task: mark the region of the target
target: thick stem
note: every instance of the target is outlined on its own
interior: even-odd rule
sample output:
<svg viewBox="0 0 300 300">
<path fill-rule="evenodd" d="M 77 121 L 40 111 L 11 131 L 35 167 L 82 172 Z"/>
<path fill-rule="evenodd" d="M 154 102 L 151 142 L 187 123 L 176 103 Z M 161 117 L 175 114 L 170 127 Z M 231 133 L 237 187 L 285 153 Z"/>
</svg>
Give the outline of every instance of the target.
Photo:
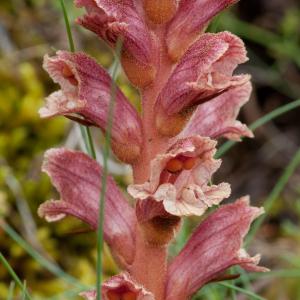
<svg viewBox="0 0 300 300">
<path fill-rule="evenodd" d="M 138 282 L 143 284 L 146 289 L 154 294 L 156 300 L 164 300 L 166 276 L 167 270 L 167 245 L 150 245 L 145 239 L 142 232 L 141 228 L 138 228 L 137 231 L 136 244 L 137 250 L 134 262 L 132 266 L 131 273 Z"/>
<path fill-rule="evenodd" d="M 160 92 L 166 83 L 174 66 L 168 55 L 165 43 L 165 29 L 159 27 L 155 32 L 157 39 L 157 47 L 159 50 L 159 54 L 156 60 L 156 65 L 157 73 L 154 82 L 149 86 L 141 91 L 142 103 L 142 113 L 143 129 L 144 141 L 142 153 L 140 160 L 133 165 L 134 183 L 142 183 L 148 180 L 150 172 L 150 162 L 157 154 L 166 150 L 169 141 L 168 138 L 161 136 L 157 130 L 155 123 L 156 114 L 154 109 L 155 103 Z"/>
<path fill-rule="evenodd" d="M 134 183 L 142 183 L 149 179 L 150 171 L 150 162 L 159 153 L 165 151 L 168 146 L 168 139 L 160 135 L 156 129 L 154 105 L 161 90 L 166 83 L 173 68 L 173 64 L 168 56 L 165 44 L 165 30 L 163 26 L 154 31 L 157 38 L 157 49 L 159 49 L 159 54 L 156 60 L 156 66 L 157 72 L 155 80 L 152 84 L 141 92 L 143 107 L 143 129 L 144 141 L 142 153 L 140 160 L 133 166 Z M 167 268 L 167 245 L 150 244 L 145 238 L 141 223 L 137 227 L 136 250 L 136 255 L 131 270 L 132 276 L 148 290 L 154 294 L 156 300 L 164 300 L 165 287 Z"/>
</svg>

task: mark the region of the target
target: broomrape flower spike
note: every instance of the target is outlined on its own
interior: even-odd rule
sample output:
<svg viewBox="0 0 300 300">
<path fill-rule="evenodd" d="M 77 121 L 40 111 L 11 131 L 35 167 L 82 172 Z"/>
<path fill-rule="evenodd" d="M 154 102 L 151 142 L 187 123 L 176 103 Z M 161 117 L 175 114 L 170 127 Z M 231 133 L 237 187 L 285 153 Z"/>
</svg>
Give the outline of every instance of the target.
<svg viewBox="0 0 300 300">
<path fill-rule="evenodd" d="M 114 50 L 118 39 L 122 39 L 121 63 L 130 82 L 140 89 L 142 111 L 140 115 L 120 90 L 116 89 L 114 112 L 111 125 L 111 146 L 116 158 L 132 166 L 134 182 L 128 186 L 128 193 L 134 200 L 134 206 L 130 205 L 112 177 L 108 177 L 103 231 L 105 239 L 122 272 L 102 283 L 102 300 L 187 300 L 203 286 L 212 281 L 219 281 L 229 278 L 225 272 L 233 265 L 238 265 L 247 271 L 264 272 L 268 269 L 258 266 L 260 255 L 252 257 L 242 248 L 244 238 L 253 220 L 263 213 L 263 209 L 249 206 L 249 197 L 244 197 L 231 204 L 222 205 L 202 221 L 178 256 L 168 263 L 168 246 L 180 228 L 182 218 L 194 215 L 203 216 L 210 207 L 217 205 L 230 196 L 231 191 L 229 183 L 210 184 L 213 175 L 221 165 L 221 160 L 215 158 L 217 139 L 221 137 L 234 140 L 253 136 L 252 132 L 243 124 L 236 119 L 240 109 L 249 99 L 251 92 L 250 76 L 246 74 L 234 74 L 235 69 L 248 59 L 243 42 L 236 36 L 228 32 L 205 33 L 205 29 L 212 17 L 236 1 L 224 0 L 165 0 L 161 1 L 109 0 L 75 0 L 75 6 L 85 8 L 85 13 L 77 21 L 80 25 L 93 32 Z M 107 129 L 112 80 L 108 73 L 93 59 L 83 53 L 72 53 L 59 50 L 54 57 L 45 56 L 44 68 L 61 89 L 48 96 L 44 107 L 40 109 L 40 116 L 46 118 L 62 115 L 85 125 L 98 127 L 105 133 Z M 60 194 L 60 199 L 47 201 L 40 206 L 38 213 L 49 222 L 57 221 L 69 215 L 75 216 L 95 229 L 98 225 L 99 198 L 103 169 L 96 161 L 83 153 L 62 148 L 47 150 L 42 170 L 48 174 Z M 81 294 L 85 299 L 97 299 L 97 293 L 95 289 Z"/>
</svg>

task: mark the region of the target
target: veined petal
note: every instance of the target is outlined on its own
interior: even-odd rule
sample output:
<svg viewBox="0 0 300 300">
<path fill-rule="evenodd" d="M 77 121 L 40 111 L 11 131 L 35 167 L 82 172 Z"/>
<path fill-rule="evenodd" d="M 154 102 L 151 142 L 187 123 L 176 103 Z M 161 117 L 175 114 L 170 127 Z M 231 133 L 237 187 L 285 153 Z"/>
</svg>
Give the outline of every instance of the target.
<svg viewBox="0 0 300 300">
<path fill-rule="evenodd" d="M 218 96 L 228 90 L 244 84 L 249 81 L 250 75 L 231 75 L 238 65 L 247 61 L 246 51 L 243 42 L 236 36 L 228 32 L 220 32 L 222 33 L 212 34 L 208 33 L 201 36 L 189 49 L 183 57 L 171 75 L 166 85 L 162 90 L 158 98 L 156 105 L 156 113 L 157 111 L 156 124 L 160 133 L 164 135 L 171 136 L 178 134 L 184 125 L 183 121 L 187 121 L 198 105 L 208 101 Z M 176 119 L 179 126 L 175 127 Z"/>
<path fill-rule="evenodd" d="M 45 160 L 42 168 L 50 177 L 54 185 L 61 195 L 61 200 L 51 200 L 41 205 L 38 211 L 39 215 L 50 222 L 59 220 L 68 215 L 78 218 L 90 225 L 93 229 L 97 229 L 98 219 L 98 211 L 100 195 L 102 170 L 98 164 L 88 156 L 80 152 L 63 149 L 49 149 L 45 155 Z M 114 254 L 121 264 L 124 265 L 131 263 L 134 255 L 136 218 L 133 210 L 119 190 L 113 179 L 109 177 L 107 183 L 107 188 L 105 204 L 104 233 L 105 240 L 110 246 Z"/>
<path fill-rule="evenodd" d="M 208 183 L 213 175 L 217 170 L 221 164 L 221 160 L 215 160 L 214 155 L 216 151 L 216 142 L 209 138 L 197 136 L 177 141 L 166 153 L 158 155 L 151 163 L 151 172 L 149 180 L 143 184 L 136 184 L 128 186 L 128 191 L 130 195 L 137 199 L 149 201 L 150 198 L 163 203 L 165 210 L 170 214 L 178 216 L 187 215 L 201 215 L 205 212 L 207 208 L 220 203 L 225 198 L 229 197 L 231 191 L 229 185 L 224 183 L 217 186 L 209 186 Z"/>
<path fill-rule="evenodd" d="M 155 300 L 153 294 L 149 292 L 140 285 L 134 281 L 128 273 L 124 273 L 111 277 L 110 279 L 103 283 L 102 288 L 102 295 L 104 300 L 115 300 L 119 299 L 126 300 Z M 87 292 L 84 292 L 79 295 L 83 297 L 88 300 L 95 300 L 97 295 L 96 291 L 91 291 Z"/>
<path fill-rule="evenodd" d="M 174 60 L 178 60 L 201 33 L 203 33 L 209 21 L 217 14 L 230 5 L 234 4 L 238 0 L 181 0 L 177 13 L 171 22 L 169 23 L 167 35 L 167 44 L 170 57 Z"/>
<path fill-rule="evenodd" d="M 253 137 L 252 132 L 243 124 L 236 120 L 236 119 L 241 107 L 249 100 L 252 89 L 251 83 L 247 81 L 244 85 L 233 88 L 212 100 L 206 103 L 199 105 L 192 117 L 183 131 L 180 135 L 180 137 L 186 137 L 198 134 L 202 136 L 208 136 L 214 139 L 224 136 L 226 138 L 239 141 L 242 136 Z"/>
<path fill-rule="evenodd" d="M 83 17 L 78 19 L 78 23 L 97 34 L 100 38 L 106 41 L 110 46 L 115 47 L 118 38 L 122 38 L 123 42 L 122 52 L 125 53 L 122 60 L 125 71 L 131 81 L 138 86 L 146 86 L 152 81 L 155 75 L 155 71 L 153 65 L 153 50 L 154 48 L 152 44 L 153 40 L 143 18 L 139 14 L 133 0 L 125 0 L 121 1 L 115 0 L 76 0 L 75 2 L 78 7 L 84 7 L 87 13 Z M 138 70 L 140 74 L 133 74 Z"/>
<path fill-rule="evenodd" d="M 181 299 L 187 299 L 205 284 L 217 278 L 220 274 L 233 265 L 239 265 L 244 268 L 252 271 L 263 272 L 269 269 L 257 266 L 259 260 L 259 256 L 251 257 L 243 250 L 241 250 L 244 238 L 248 231 L 253 220 L 263 213 L 263 209 L 249 206 L 249 197 L 244 197 L 232 204 L 225 205 L 212 214 L 204 221 L 199 226 L 178 256 L 172 262 L 169 267 L 166 294 L 166 300 Z"/>
<path fill-rule="evenodd" d="M 46 106 L 40 109 L 40 115 L 43 117 L 49 117 L 57 115 L 63 115 L 72 117 L 72 114 L 76 114 L 80 123 L 80 118 L 84 119 L 81 121 L 98 127 L 105 131 L 108 119 L 109 104 L 111 100 L 111 90 L 112 80 L 105 70 L 100 67 L 93 59 L 82 53 L 72 53 L 64 51 L 58 51 L 56 56 L 52 57 L 46 56 L 44 62 L 44 67 L 48 72 L 54 81 L 61 86 L 61 91 L 55 92 L 46 99 Z M 138 158 L 141 150 L 142 139 L 141 124 L 140 118 L 135 109 L 127 100 L 121 91 L 117 88 L 113 115 L 112 136 L 112 147 L 117 157 L 123 161 L 130 163 Z"/>
</svg>

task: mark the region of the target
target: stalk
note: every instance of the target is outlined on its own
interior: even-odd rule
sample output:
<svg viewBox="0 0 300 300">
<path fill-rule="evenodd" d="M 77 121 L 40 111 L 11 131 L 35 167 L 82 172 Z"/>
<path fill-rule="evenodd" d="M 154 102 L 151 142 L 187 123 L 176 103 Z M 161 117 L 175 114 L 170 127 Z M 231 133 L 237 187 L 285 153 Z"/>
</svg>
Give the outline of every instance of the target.
<svg viewBox="0 0 300 300">
<path fill-rule="evenodd" d="M 156 29 L 156 34 L 158 38 L 158 43 L 160 43 L 161 53 L 160 59 L 156 65 L 158 71 L 155 79 L 152 84 L 141 91 L 141 96 L 143 105 L 142 120 L 143 126 L 144 142 L 143 149 L 140 160 L 133 166 L 134 183 L 144 183 L 149 177 L 151 159 L 166 149 L 168 145 L 168 138 L 163 137 L 157 132 L 155 124 L 155 114 L 154 107 L 156 99 L 167 80 L 172 70 L 173 64 L 170 60 L 164 45 L 165 37 L 165 28 Z M 133 277 L 155 296 L 155 300 L 165 300 L 164 294 L 167 271 L 167 251 L 168 245 L 160 245 L 150 244 L 145 238 L 143 231 L 142 224 L 139 224 L 137 230 L 136 255 L 132 267 L 132 272 Z"/>
<path fill-rule="evenodd" d="M 111 134 L 113 122 L 113 118 L 114 110 L 117 88 L 116 82 L 115 82 L 119 65 L 120 57 L 122 46 L 122 41 L 119 39 L 116 46 L 116 62 L 113 66 L 112 77 L 111 93 L 111 97 L 109 106 L 108 119 L 107 125 L 105 133 L 105 142 L 103 152 L 103 173 L 101 181 L 101 189 L 99 207 L 98 227 L 97 234 L 97 300 L 101 300 L 102 295 L 102 282 L 103 278 L 102 265 L 103 267 L 102 257 L 104 242 L 104 235 L 103 231 L 105 210 L 105 198 L 107 185 L 108 171 L 108 161 L 110 154 L 111 138 Z"/>
</svg>

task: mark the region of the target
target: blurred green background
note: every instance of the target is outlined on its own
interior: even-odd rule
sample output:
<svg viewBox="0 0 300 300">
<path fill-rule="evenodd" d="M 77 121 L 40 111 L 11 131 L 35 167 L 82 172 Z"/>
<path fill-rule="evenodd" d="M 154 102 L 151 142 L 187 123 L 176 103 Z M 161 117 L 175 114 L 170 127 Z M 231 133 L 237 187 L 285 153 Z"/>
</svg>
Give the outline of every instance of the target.
<svg viewBox="0 0 300 300">
<path fill-rule="evenodd" d="M 70 148 L 83 149 L 78 126 L 61 117 L 50 120 L 40 120 L 37 111 L 42 106 L 44 97 L 57 88 L 42 68 L 43 54 L 54 53 L 55 49 L 68 49 L 66 33 L 58 0 L 0 0 L 0 6 L 0 225 L 0 250 L 22 280 L 26 278 L 26 283 L 33 296 L 48 299 L 74 299 L 70 296 L 51 297 L 72 289 L 72 285 L 44 268 L 4 231 L 6 222 L 35 250 L 84 284 L 91 285 L 95 284 L 96 238 L 93 232 L 78 233 L 85 227 L 79 222 L 70 218 L 56 224 L 49 224 L 37 217 L 37 208 L 40 203 L 57 195 L 46 176 L 40 172 L 43 153 L 46 149 L 57 146 L 65 146 Z M 254 90 L 251 101 L 243 109 L 240 119 L 249 124 L 276 108 L 300 98 L 300 9 L 298 0 L 242 0 L 239 4 L 217 17 L 209 28 L 210 31 L 230 30 L 243 38 L 249 52 L 250 61 L 239 70 L 253 75 Z M 250 247 L 250 253 L 260 252 L 264 258 L 262 264 L 274 270 L 286 270 L 253 280 L 245 275 L 243 286 L 267 299 L 290 300 L 300 299 L 300 270 L 300 236 L 300 170 L 298 169 L 289 180 L 284 190 L 276 200 L 267 218 Z M 255 139 L 247 140 L 231 149 L 224 157 L 223 166 L 218 173 L 216 180 L 225 180 L 232 184 L 233 198 L 250 193 L 253 205 L 262 205 L 285 168 L 300 146 L 300 109 L 295 109 L 257 130 Z M 113 58 L 110 50 L 92 34 L 74 25 L 74 19 L 83 12 L 74 8 L 72 1 L 65 0 L 71 20 L 77 50 L 83 50 L 95 57 L 103 65 L 109 69 Z M 249 296 L 241 294 L 233 295 L 230 290 L 215 284 L 205 288 L 197 299 L 253 299 Z M 110 170 L 122 187 L 131 181 L 130 169 L 113 159 L 109 162 Z M 0 300 L 6 299 L 12 279 L 4 267 L 0 264 Z M 122 72 L 118 79 L 121 89 L 138 108 L 138 93 L 128 83 Z M 172 252 L 177 251 L 199 220 L 195 218 L 186 222 L 182 233 L 172 247 Z M 105 252 L 105 271 L 108 276 L 117 271 L 108 251 Z M 92 132 L 100 156 L 102 136 L 97 130 Z M 20 299 L 16 292 L 13 299 Z"/>
</svg>

